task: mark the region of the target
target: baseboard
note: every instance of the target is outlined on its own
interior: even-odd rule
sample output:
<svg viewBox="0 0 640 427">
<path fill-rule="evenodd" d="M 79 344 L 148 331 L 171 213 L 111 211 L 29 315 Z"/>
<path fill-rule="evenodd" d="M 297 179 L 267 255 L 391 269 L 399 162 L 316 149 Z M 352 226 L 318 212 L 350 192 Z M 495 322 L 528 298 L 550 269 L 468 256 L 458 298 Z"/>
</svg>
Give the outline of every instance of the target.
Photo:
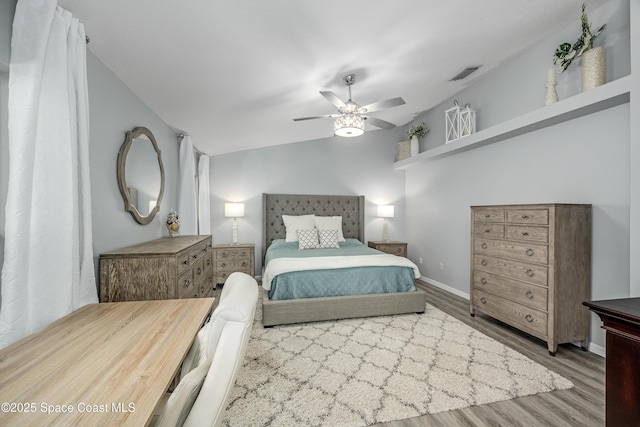
<svg viewBox="0 0 640 427">
<path fill-rule="evenodd" d="M 606 358 L 606 348 L 599 345 L 593 343 L 589 343 L 588 350 L 588 351 L 598 355 L 604 358 Z M 579 346 L 579 342 L 577 345 Z"/>
<path fill-rule="evenodd" d="M 420 279 L 431 284 L 436 287 L 460 297 L 470 301 L 470 296 L 469 294 L 439 282 L 424 276 L 421 276 Z"/>
<path fill-rule="evenodd" d="M 470 295 L 457 289 L 434 280 L 424 276 L 420 276 L 420 280 L 427 282 L 432 285 L 445 291 L 470 301 Z M 599 345 L 590 342 L 587 350 L 602 357 L 606 357 L 606 349 Z M 580 347 L 580 343 L 578 342 L 573 344 Z"/>
</svg>

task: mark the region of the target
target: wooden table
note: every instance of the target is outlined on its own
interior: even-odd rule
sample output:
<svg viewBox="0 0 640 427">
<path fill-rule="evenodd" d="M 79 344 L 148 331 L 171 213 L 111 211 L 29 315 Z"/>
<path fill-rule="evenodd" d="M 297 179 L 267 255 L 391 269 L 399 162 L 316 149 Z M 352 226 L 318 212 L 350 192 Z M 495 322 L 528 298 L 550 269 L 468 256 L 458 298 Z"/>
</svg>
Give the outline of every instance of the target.
<svg viewBox="0 0 640 427">
<path fill-rule="evenodd" d="M 143 426 L 148 423 L 178 370 L 196 334 L 213 305 L 214 298 L 163 300 L 89 304 L 51 324 L 42 330 L 0 350 L 0 426 L 52 425 Z"/>
<path fill-rule="evenodd" d="M 606 336 L 606 426 L 640 426 L 640 298 L 626 298 L 620 299 L 586 302 L 582 303 L 599 316 L 603 322 L 603 328 L 607 331 Z"/>
</svg>

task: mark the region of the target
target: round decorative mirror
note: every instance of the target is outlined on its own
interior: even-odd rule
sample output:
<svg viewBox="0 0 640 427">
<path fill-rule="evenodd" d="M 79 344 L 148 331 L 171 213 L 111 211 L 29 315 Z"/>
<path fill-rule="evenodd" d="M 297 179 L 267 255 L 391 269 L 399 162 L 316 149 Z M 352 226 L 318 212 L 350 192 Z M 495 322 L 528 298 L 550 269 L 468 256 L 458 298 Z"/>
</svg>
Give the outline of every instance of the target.
<svg viewBox="0 0 640 427">
<path fill-rule="evenodd" d="M 117 178 L 120 191 L 123 197 L 126 211 L 130 212 L 135 221 L 144 225 L 151 222 L 159 210 L 164 190 L 164 169 L 161 157 L 161 153 L 154 136 L 150 130 L 144 127 L 137 127 L 130 131 L 126 132 L 125 140 L 118 153 L 117 166 Z"/>
</svg>

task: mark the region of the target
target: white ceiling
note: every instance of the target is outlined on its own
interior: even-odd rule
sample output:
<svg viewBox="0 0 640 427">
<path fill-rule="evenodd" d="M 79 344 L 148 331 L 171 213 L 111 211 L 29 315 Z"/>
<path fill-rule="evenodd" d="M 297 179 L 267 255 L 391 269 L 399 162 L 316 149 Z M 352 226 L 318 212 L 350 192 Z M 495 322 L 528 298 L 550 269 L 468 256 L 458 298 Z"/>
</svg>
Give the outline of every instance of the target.
<svg viewBox="0 0 640 427">
<path fill-rule="evenodd" d="M 399 96 L 404 98 L 406 105 L 370 114 L 398 125 L 407 124 L 418 114 L 438 104 L 513 55 L 547 35 L 578 21 L 582 0 L 181 0 L 59 0 L 58 4 L 79 18 L 91 40 L 88 48 L 171 127 L 192 136 L 196 148 L 210 155 L 333 136 L 333 121 L 329 119 L 295 122 L 293 118 L 335 113 L 335 108 L 317 92 L 329 89 L 346 101 L 349 91 L 342 81 L 344 74 L 355 73 L 358 79 L 352 89 L 353 100 L 361 105 Z M 466 67 L 482 64 L 479 70 L 463 81 L 451 82 L 451 78 Z M 586 0 L 588 10 L 605 1 Z M 379 130 L 369 125 L 368 131 Z"/>
</svg>

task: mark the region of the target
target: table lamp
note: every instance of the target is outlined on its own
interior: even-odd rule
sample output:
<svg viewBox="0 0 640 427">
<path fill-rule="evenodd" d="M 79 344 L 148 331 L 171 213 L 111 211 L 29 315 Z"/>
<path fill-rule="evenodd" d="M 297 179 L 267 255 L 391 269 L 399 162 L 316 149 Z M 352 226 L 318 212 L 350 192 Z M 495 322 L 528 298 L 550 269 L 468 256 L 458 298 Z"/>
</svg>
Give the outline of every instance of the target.
<svg viewBox="0 0 640 427">
<path fill-rule="evenodd" d="M 225 203 L 225 217 L 233 217 L 232 234 L 232 245 L 238 245 L 238 236 L 237 231 L 238 227 L 237 220 L 238 217 L 244 217 L 244 203 Z"/>
<path fill-rule="evenodd" d="M 384 218 L 383 231 L 383 241 L 385 242 L 389 241 L 388 228 L 388 222 L 387 218 L 394 218 L 394 205 L 377 205 L 377 216 L 383 218 Z"/>
</svg>

